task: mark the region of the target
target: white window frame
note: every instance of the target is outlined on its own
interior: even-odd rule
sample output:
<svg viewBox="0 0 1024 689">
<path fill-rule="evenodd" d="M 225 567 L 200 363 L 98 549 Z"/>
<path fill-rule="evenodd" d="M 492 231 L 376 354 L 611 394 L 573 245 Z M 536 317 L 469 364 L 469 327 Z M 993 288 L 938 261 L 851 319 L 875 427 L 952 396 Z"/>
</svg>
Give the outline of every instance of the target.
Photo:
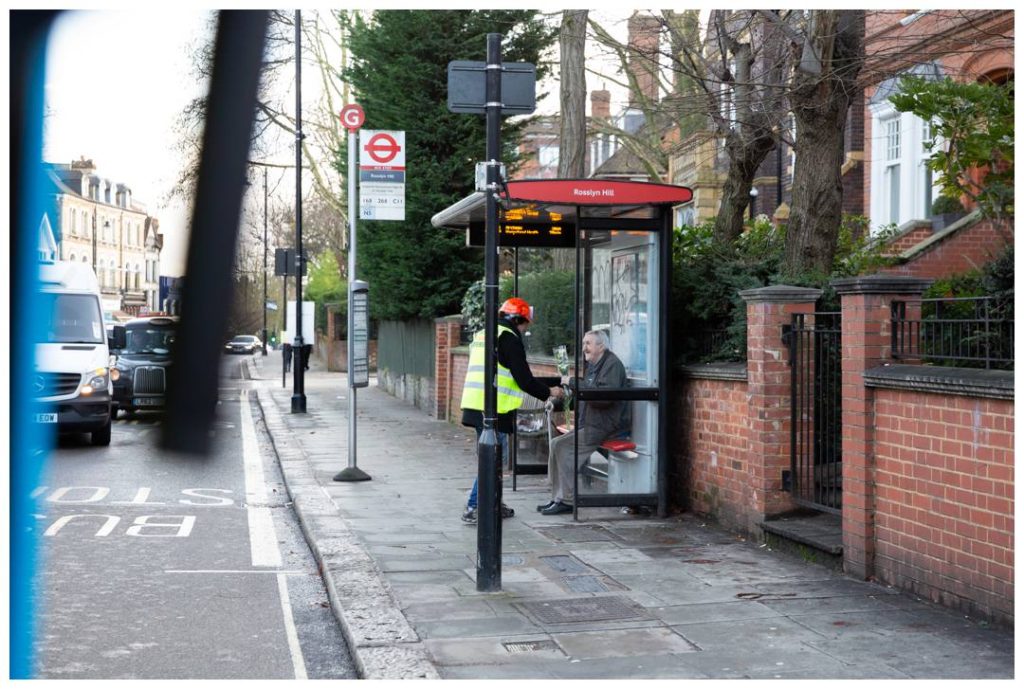
<svg viewBox="0 0 1024 689">
<path fill-rule="evenodd" d="M 924 174 L 926 161 L 929 155 L 924 146 L 927 131 L 921 118 L 911 113 L 899 113 L 889 101 L 869 105 L 871 120 L 871 146 L 869 215 L 871 220 L 871 233 L 877 233 L 882 227 L 894 222 L 900 227 L 911 221 L 928 219 L 930 213 L 929 202 L 928 177 Z M 898 152 L 891 138 L 889 124 L 895 122 L 899 125 Z M 894 181 L 898 186 L 898 208 L 894 208 L 891 198 Z M 931 198 L 935 197 L 937 188 L 933 183 L 930 187 Z"/>
</svg>

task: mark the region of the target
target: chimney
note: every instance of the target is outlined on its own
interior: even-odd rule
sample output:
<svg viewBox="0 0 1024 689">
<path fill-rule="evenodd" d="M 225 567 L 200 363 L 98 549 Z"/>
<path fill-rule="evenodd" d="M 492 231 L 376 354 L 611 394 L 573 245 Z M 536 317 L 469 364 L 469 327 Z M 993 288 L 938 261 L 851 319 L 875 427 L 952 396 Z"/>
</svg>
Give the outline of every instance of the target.
<svg viewBox="0 0 1024 689">
<path fill-rule="evenodd" d="M 96 168 L 92 159 L 86 159 L 82 155 L 79 160 L 71 162 L 71 170 L 80 170 L 84 172 L 93 172 Z"/>
<path fill-rule="evenodd" d="M 644 16 L 635 11 L 628 21 L 628 44 L 629 48 L 628 69 L 635 80 L 640 93 L 630 92 L 629 107 L 638 107 L 645 102 L 656 102 L 658 98 L 658 82 L 656 78 L 659 61 L 660 24 L 657 18 L 649 15 Z"/>
<path fill-rule="evenodd" d="M 591 92 L 591 117 L 597 119 L 610 119 L 610 91 L 602 89 L 601 90 L 595 90 Z"/>
</svg>

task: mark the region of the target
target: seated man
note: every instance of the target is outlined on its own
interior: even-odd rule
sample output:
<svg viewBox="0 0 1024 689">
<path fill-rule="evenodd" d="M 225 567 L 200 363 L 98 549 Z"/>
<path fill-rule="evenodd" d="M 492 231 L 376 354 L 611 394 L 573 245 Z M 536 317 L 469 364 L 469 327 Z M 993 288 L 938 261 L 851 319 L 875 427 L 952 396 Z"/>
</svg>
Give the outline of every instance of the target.
<svg viewBox="0 0 1024 689">
<path fill-rule="evenodd" d="M 578 456 L 581 463 L 585 460 L 607 439 L 626 436 L 630 428 L 629 402 L 604 400 L 578 403 L 576 428 L 569 432 L 552 440 L 549 449 L 549 477 L 551 481 L 551 502 L 537 507 L 543 515 L 553 515 L 571 512 L 574 498 L 573 493 L 575 483 L 573 450 L 577 428 L 579 432 Z M 608 349 L 609 342 L 607 334 L 601 330 L 593 330 L 585 334 L 582 347 L 585 361 L 581 387 L 585 389 L 606 388 L 622 388 L 628 385 L 624 366 L 617 356 Z"/>
</svg>

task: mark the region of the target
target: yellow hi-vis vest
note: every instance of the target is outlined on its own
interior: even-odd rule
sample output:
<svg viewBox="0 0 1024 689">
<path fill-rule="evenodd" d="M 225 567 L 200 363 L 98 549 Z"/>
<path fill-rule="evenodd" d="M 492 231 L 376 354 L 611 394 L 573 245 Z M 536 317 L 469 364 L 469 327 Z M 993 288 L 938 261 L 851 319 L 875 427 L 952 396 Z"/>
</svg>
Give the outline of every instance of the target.
<svg viewBox="0 0 1024 689">
<path fill-rule="evenodd" d="M 480 329 L 475 335 L 470 347 L 470 356 L 460 405 L 462 409 L 484 410 L 485 331 Z M 509 370 L 498 362 L 495 383 L 497 390 L 497 414 L 504 414 L 522 406 L 526 395 L 518 386 Z M 509 327 L 499 324 L 497 336 L 501 337 L 503 331 L 513 332 Z"/>
</svg>

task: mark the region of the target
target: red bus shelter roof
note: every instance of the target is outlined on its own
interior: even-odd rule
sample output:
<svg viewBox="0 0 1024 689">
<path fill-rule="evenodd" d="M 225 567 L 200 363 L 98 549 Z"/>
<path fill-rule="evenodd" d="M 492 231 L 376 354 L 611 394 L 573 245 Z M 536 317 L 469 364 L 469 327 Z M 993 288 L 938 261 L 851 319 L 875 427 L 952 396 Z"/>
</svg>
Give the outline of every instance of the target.
<svg viewBox="0 0 1024 689">
<path fill-rule="evenodd" d="M 509 181 L 501 195 L 505 209 L 529 205 L 545 207 L 557 207 L 568 219 L 576 215 L 575 209 L 580 206 L 602 206 L 614 217 L 617 209 L 626 214 L 642 207 L 678 205 L 692 200 L 692 191 L 686 187 L 652 183 L 599 179 L 544 179 Z M 435 227 L 465 228 L 473 221 L 482 221 L 485 208 L 485 193 L 475 192 L 433 216 L 432 223 Z"/>
</svg>

